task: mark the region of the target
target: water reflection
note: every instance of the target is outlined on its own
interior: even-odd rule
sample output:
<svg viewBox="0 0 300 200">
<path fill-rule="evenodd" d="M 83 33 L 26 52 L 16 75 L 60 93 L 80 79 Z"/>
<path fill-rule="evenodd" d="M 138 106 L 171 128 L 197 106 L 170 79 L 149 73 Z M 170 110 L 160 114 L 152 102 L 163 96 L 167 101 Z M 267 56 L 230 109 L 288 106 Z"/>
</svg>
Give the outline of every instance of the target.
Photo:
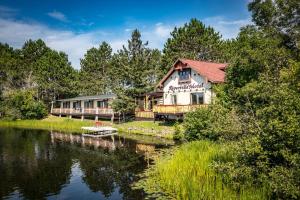
<svg viewBox="0 0 300 200">
<path fill-rule="evenodd" d="M 143 191 L 131 189 L 130 185 L 137 179 L 136 175 L 144 170 L 150 162 L 150 155 L 156 152 L 155 150 L 160 147 L 156 145 L 144 143 L 119 136 L 104 138 L 88 138 L 77 135 L 66 134 L 55 132 L 49 134 L 45 131 L 12 129 L 0 129 L 0 198 L 7 199 L 116 199 L 143 199 L 144 195 Z"/>
</svg>

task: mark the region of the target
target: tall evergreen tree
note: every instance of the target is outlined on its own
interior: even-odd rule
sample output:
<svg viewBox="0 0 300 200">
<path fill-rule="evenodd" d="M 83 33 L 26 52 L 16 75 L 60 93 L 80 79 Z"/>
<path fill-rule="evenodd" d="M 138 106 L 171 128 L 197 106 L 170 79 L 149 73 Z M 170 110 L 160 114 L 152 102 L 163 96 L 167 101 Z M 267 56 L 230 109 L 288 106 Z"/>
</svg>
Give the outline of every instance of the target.
<svg viewBox="0 0 300 200">
<path fill-rule="evenodd" d="M 37 69 L 36 70 L 35 79 L 37 83 L 38 89 L 38 95 L 40 99 L 44 100 L 44 102 L 48 103 L 51 101 L 61 98 L 69 97 L 75 95 L 77 87 L 76 86 L 77 73 L 71 65 L 65 53 L 52 50 L 46 52 L 37 62 L 36 65 Z"/>
<path fill-rule="evenodd" d="M 166 72 L 178 58 L 186 58 L 198 60 L 215 61 L 224 61 L 225 59 L 222 53 L 223 43 L 220 34 L 211 27 L 206 27 L 203 23 L 196 19 L 192 19 L 189 23 L 184 24 L 184 26 L 179 28 L 175 27 L 171 34 L 171 38 L 168 39 L 164 47 L 163 51 L 163 55 L 162 62 Z"/>
<path fill-rule="evenodd" d="M 249 9 L 252 13 L 252 19 L 256 25 L 265 29 L 271 29 L 277 31 L 284 38 L 283 42 L 292 49 L 296 49 L 298 54 L 300 50 L 300 1 L 298 0 L 255 0 L 248 4 Z"/>
<path fill-rule="evenodd" d="M 0 91 L 1 89 L 0 97 L 4 90 L 6 90 L 13 89 L 22 86 L 23 81 L 22 80 L 21 76 L 22 72 L 22 70 L 18 70 L 19 68 L 19 56 L 17 52 L 11 47 L 7 44 L 4 44 L 0 43 Z"/>
<path fill-rule="evenodd" d="M 162 72 L 160 62 L 160 52 L 157 50 L 152 50 L 146 46 L 148 46 L 148 42 L 143 43 L 140 32 L 138 30 L 134 30 L 132 34 L 127 46 L 123 46 L 123 49 L 119 50 L 118 53 L 113 56 L 111 73 L 111 77 L 114 77 L 112 85 L 113 85 L 113 91 L 118 94 L 119 98 L 127 102 L 128 103 L 123 104 L 118 103 L 117 110 L 125 111 L 126 109 L 131 110 L 134 108 L 134 99 L 144 93 L 152 90 L 159 79 L 162 75 Z M 118 107 L 122 105 L 122 109 Z M 127 108 L 123 108 L 124 106 Z"/>
<path fill-rule="evenodd" d="M 106 93 L 112 91 L 109 82 L 109 78 L 108 74 L 109 72 L 110 64 L 112 57 L 112 48 L 106 42 L 102 42 L 98 48 L 92 48 L 88 50 L 83 59 L 81 59 L 80 82 L 80 93 L 86 95 L 97 94 L 101 94 Z"/>
</svg>

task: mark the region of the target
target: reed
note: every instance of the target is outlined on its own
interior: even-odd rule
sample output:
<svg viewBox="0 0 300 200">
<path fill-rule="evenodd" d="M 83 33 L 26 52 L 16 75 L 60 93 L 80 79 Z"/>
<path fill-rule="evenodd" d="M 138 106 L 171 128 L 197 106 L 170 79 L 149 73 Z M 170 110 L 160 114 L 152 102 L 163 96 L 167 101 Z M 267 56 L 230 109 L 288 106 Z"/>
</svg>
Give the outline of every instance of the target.
<svg viewBox="0 0 300 200">
<path fill-rule="evenodd" d="M 252 200 L 261 199 L 259 200 L 267 199 L 267 193 L 265 188 L 245 187 L 238 192 L 229 187 L 222 178 L 222 175 L 216 173 L 211 165 L 213 161 L 218 155 L 222 146 L 217 144 L 206 141 L 197 141 L 195 142 L 187 143 L 180 146 L 171 153 L 164 153 L 164 155 L 159 157 L 155 160 L 155 165 L 145 173 L 145 178 L 135 185 L 138 188 L 142 188 L 152 197 L 159 199 L 189 199 L 193 200 L 204 199 L 210 200 L 217 199 L 229 199 Z"/>
</svg>

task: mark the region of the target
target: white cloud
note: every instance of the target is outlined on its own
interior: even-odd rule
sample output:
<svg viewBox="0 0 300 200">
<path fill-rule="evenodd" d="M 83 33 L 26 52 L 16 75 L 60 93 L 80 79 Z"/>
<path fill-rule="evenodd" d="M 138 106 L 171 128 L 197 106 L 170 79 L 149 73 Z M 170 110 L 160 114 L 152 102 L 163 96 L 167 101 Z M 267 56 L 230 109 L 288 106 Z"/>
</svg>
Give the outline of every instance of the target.
<svg viewBox="0 0 300 200">
<path fill-rule="evenodd" d="M 228 39 L 235 38 L 238 34 L 241 27 L 251 23 L 251 22 L 250 18 L 235 20 L 226 20 L 224 17 L 218 16 L 214 17 L 212 17 L 206 18 L 202 20 L 206 25 L 208 25 L 212 27 L 222 35 L 224 39 Z"/>
<path fill-rule="evenodd" d="M 47 15 L 53 18 L 63 22 L 68 22 L 69 21 L 66 16 L 62 13 L 57 11 L 54 11 L 47 13 Z"/>
<path fill-rule="evenodd" d="M 170 36 L 170 32 L 172 31 L 174 27 L 172 27 L 168 25 L 164 25 L 164 24 L 160 22 L 161 23 L 157 23 L 155 26 L 155 34 L 160 37 L 164 38 L 168 38 Z"/>
<path fill-rule="evenodd" d="M 49 47 L 59 51 L 63 51 L 68 55 L 73 67 L 79 69 L 80 67 L 80 60 L 89 48 L 98 46 L 103 40 L 109 43 L 115 52 L 123 46 L 127 44 L 127 40 L 130 38 L 131 32 L 135 27 L 123 28 L 106 31 L 108 30 L 95 30 L 87 32 L 79 33 L 73 31 L 67 30 L 54 29 L 39 23 L 15 20 L 11 18 L 3 17 L 0 14 L 0 42 L 8 43 L 10 45 L 16 48 L 20 48 L 26 40 L 31 39 L 35 40 L 40 38 L 44 40 Z M 151 25 L 137 27 L 141 32 L 143 41 L 149 41 L 149 48 L 155 48 L 162 49 L 168 37 L 170 37 L 170 33 L 175 26 L 182 26 L 184 22 L 179 22 L 167 24 L 161 22 Z M 213 27 L 222 34 L 226 38 L 231 38 L 236 36 L 240 27 L 250 23 L 249 19 L 242 20 L 230 21 L 220 17 L 214 17 L 212 18 L 207 18 L 203 20 L 204 23 Z M 7 12 L 16 12 L 12 10 Z"/>
<path fill-rule="evenodd" d="M 82 58 L 88 49 L 99 45 L 103 41 L 107 41 L 112 47 L 114 51 L 121 48 L 123 44 L 126 44 L 128 36 L 117 36 L 111 33 L 99 30 L 89 32 L 85 33 L 76 33 L 72 31 L 52 29 L 45 25 L 36 23 L 28 23 L 26 22 L 0 18 L 0 42 L 8 43 L 10 45 L 16 48 L 21 48 L 25 41 L 31 39 L 35 40 L 40 38 L 44 40 L 48 46 L 58 51 L 62 51 L 68 54 L 69 59 L 71 62 L 73 67 L 79 69 L 80 67 L 80 58 Z"/>
</svg>

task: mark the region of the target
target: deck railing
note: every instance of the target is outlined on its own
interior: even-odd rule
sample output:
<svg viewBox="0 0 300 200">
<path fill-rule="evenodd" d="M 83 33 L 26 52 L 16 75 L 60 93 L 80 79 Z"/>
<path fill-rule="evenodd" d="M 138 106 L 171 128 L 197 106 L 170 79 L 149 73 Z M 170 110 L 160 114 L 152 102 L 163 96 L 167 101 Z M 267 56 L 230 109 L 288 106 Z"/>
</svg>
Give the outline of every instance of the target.
<svg viewBox="0 0 300 200">
<path fill-rule="evenodd" d="M 173 114 L 177 114 L 186 113 L 192 111 L 193 111 L 198 108 L 203 107 L 207 107 L 207 104 L 199 104 L 195 105 L 157 105 L 153 106 L 153 112 L 156 113 Z"/>
<path fill-rule="evenodd" d="M 79 109 L 61 108 L 53 108 L 52 110 L 52 114 L 79 114 L 96 115 L 109 115 L 113 114 L 113 109 L 109 108 L 91 108 Z"/>
<path fill-rule="evenodd" d="M 135 117 L 138 118 L 148 118 L 153 119 L 154 117 L 154 113 L 151 111 L 136 111 L 135 113 Z"/>
</svg>

